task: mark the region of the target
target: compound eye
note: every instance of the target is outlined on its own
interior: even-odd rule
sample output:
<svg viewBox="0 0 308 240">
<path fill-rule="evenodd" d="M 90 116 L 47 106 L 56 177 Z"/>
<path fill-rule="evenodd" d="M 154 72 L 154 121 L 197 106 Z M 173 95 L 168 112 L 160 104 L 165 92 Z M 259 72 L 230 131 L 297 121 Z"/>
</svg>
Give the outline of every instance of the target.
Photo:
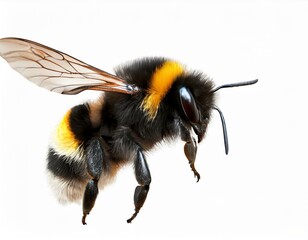
<svg viewBox="0 0 308 240">
<path fill-rule="evenodd" d="M 198 109 L 196 105 L 196 103 L 192 94 L 189 89 L 185 87 L 181 87 L 179 90 L 180 100 L 182 108 L 186 116 L 190 122 L 195 123 L 199 122 L 200 118 Z"/>
</svg>

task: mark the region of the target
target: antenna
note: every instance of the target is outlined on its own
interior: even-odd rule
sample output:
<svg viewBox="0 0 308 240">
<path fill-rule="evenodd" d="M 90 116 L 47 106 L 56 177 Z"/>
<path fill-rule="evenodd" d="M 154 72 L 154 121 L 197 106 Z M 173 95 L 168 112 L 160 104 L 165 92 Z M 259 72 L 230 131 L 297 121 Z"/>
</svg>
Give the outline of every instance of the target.
<svg viewBox="0 0 308 240">
<path fill-rule="evenodd" d="M 226 84 L 219 86 L 215 88 L 211 91 L 213 93 L 223 88 L 239 87 L 242 86 L 250 85 L 254 84 L 258 82 L 258 79 L 256 79 L 254 80 L 248 81 L 236 83 Z"/>
<path fill-rule="evenodd" d="M 212 108 L 218 111 L 219 115 L 220 115 L 223 131 L 224 142 L 225 148 L 225 152 L 227 156 L 229 151 L 229 146 L 228 139 L 227 130 L 226 126 L 225 119 L 222 112 L 217 106 L 213 106 Z"/>
<path fill-rule="evenodd" d="M 216 110 L 219 113 L 221 120 L 223 131 L 224 143 L 225 147 L 225 151 L 226 155 L 227 155 L 229 151 L 229 147 L 227 131 L 225 120 L 222 111 L 216 106 L 212 106 L 212 108 Z M 254 80 L 248 81 L 236 83 L 226 84 L 219 86 L 215 88 L 211 91 L 213 93 L 223 88 L 227 88 L 245 86 L 254 84 L 258 82 L 258 79 L 256 79 Z"/>
</svg>

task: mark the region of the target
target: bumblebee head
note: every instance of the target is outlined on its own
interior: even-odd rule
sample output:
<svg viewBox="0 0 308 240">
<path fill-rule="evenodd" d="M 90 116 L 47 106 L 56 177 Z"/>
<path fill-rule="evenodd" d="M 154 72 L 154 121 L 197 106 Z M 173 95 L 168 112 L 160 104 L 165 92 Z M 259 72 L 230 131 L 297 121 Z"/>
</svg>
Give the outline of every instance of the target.
<svg viewBox="0 0 308 240">
<path fill-rule="evenodd" d="M 201 142 L 204 137 L 210 119 L 212 107 L 215 101 L 215 95 L 212 91 L 214 84 L 209 78 L 202 74 L 195 72 L 190 73 L 186 73 L 178 77 L 173 90 L 176 96 L 175 95 L 178 111 L 180 116 L 183 121 L 191 126 L 198 137 L 198 142 Z"/>
<path fill-rule="evenodd" d="M 215 87 L 212 81 L 208 78 L 201 74 L 193 73 L 181 76 L 180 83 L 176 91 L 178 92 L 178 106 L 181 115 L 191 126 L 198 137 L 198 142 L 201 142 L 203 140 L 207 127 L 210 120 L 210 116 L 212 109 L 216 110 L 219 114 L 221 119 L 223 131 L 224 140 L 225 148 L 225 153 L 228 154 L 229 146 L 228 141 L 227 130 L 225 120 L 222 112 L 215 104 L 215 93 L 219 90 L 223 88 L 236 87 L 248 85 L 255 84 L 258 80 L 237 83 L 227 84 Z"/>
</svg>

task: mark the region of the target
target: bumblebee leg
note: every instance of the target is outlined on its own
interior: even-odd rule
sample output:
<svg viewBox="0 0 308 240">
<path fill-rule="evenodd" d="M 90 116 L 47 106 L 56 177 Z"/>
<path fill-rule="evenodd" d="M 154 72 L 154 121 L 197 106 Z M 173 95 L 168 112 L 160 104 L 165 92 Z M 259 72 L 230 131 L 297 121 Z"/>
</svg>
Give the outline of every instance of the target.
<svg viewBox="0 0 308 240">
<path fill-rule="evenodd" d="M 82 222 L 84 226 L 86 223 L 86 217 L 90 212 L 94 206 L 98 193 L 98 181 L 101 175 L 103 169 L 103 165 L 104 155 L 103 148 L 102 139 L 98 137 L 93 137 L 88 143 L 86 150 L 87 171 L 92 178 L 88 183 L 85 190 L 83 198 L 83 213 Z"/>
<path fill-rule="evenodd" d="M 197 183 L 200 179 L 200 175 L 195 168 L 194 164 L 195 162 L 197 150 L 197 144 L 195 139 L 193 137 L 192 140 L 190 142 L 186 142 L 184 146 L 184 152 L 188 160 L 192 171 L 193 171 L 194 175 L 197 179 Z"/>
<path fill-rule="evenodd" d="M 195 162 L 197 151 L 197 143 L 194 137 L 191 136 L 191 132 L 184 126 L 182 126 L 181 131 L 181 139 L 186 142 L 184 146 L 184 151 L 185 155 L 189 162 L 190 167 L 193 172 L 195 177 L 197 178 L 197 183 L 200 179 L 200 175 L 196 169 L 195 168 Z"/>
<path fill-rule="evenodd" d="M 94 206 L 95 202 L 96 199 L 99 191 L 98 192 L 97 182 L 99 181 L 91 179 L 88 183 L 85 190 L 83 200 L 83 211 L 82 224 L 84 225 L 88 224 L 86 222 L 86 217 L 90 212 Z"/>
<path fill-rule="evenodd" d="M 151 177 L 149 169 L 145 158 L 142 152 L 143 151 L 138 150 L 137 152 L 137 156 L 134 164 L 135 168 L 135 173 L 136 179 L 139 184 L 135 189 L 134 195 L 134 199 L 135 211 L 131 218 L 127 219 L 127 223 L 131 223 L 134 218 L 136 217 L 143 205 L 145 201 L 150 187 Z"/>
</svg>

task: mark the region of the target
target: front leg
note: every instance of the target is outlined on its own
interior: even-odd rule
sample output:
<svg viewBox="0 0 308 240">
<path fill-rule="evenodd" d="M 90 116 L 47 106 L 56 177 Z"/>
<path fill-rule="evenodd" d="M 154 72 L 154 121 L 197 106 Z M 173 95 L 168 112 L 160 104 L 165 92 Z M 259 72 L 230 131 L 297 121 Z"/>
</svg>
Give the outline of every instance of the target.
<svg viewBox="0 0 308 240">
<path fill-rule="evenodd" d="M 185 155 L 189 162 L 190 167 L 193 172 L 195 177 L 197 178 L 197 183 L 200 179 L 200 175 L 196 169 L 194 164 L 195 162 L 197 151 L 197 143 L 194 137 L 192 135 L 191 137 L 191 132 L 188 128 L 183 125 L 181 127 L 181 139 L 186 142 L 184 146 L 184 151 Z"/>
<path fill-rule="evenodd" d="M 135 189 L 134 195 L 134 199 L 135 211 L 131 218 L 127 219 L 127 223 L 131 223 L 134 218 L 136 217 L 143 205 L 145 201 L 150 187 L 151 177 L 149 169 L 145 158 L 144 155 L 141 150 L 137 150 L 137 154 L 134 165 L 135 169 L 135 173 L 136 179 L 139 184 Z"/>
<path fill-rule="evenodd" d="M 184 152 L 188 160 L 192 171 L 193 171 L 194 175 L 197 179 L 197 183 L 200 179 L 200 175 L 195 168 L 194 164 L 195 162 L 197 150 L 197 144 L 195 139 L 193 138 L 192 137 L 191 141 L 185 143 L 184 148 Z"/>
</svg>

